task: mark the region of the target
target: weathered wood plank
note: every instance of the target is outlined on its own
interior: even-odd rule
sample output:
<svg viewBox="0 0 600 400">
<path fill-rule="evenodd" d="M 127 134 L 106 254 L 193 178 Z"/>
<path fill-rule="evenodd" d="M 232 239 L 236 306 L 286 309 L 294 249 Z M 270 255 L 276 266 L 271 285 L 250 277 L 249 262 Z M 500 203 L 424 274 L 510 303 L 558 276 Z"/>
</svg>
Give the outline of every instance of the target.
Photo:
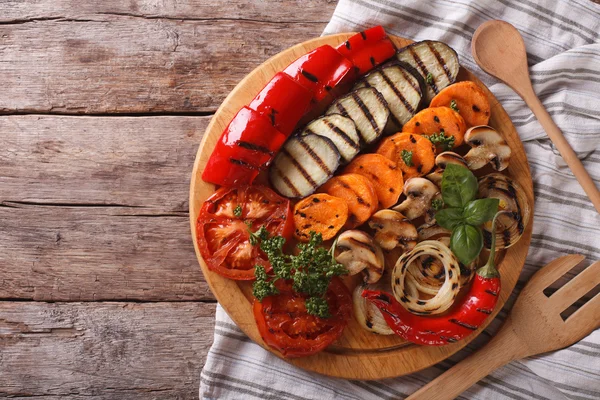
<svg viewBox="0 0 600 400">
<path fill-rule="evenodd" d="M 194 252 L 187 213 L 166 215 L 139 208 L 119 207 L 66 207 L 11 204 L 0 209 L 0 299 L 25 299 L 47 301 L 80 301 L 123 300 L 161 301 L 214 300 L 213 296 L 204 280 Z"/>
<path fill-rule="evenodd" d="M 261 22 L 249 20 L 206 17 L 202 20 L 132 17 L 128 15 L 100 14 L 71 19 L 56 19 L 0 24 L 0 71 L 4 88 L 0 97 L 0 112 L 51 113 L 153 113 L 176 112 L 214 112 L 223 99 L 246 74 L 271 56 L 295 44 L 319 35 L 327 23 L 303 19 L 303 13 L 293 12 L 298 22 Z M 328 17 L 333 12 L 334 4 L 324 3 L 322 13 Z"/>
<path fill-rule="evenodd" d="M 125 1 L 119 0 L 104 0 L 100 2 L 83 2 L 76 0 L 39 0 L 34 2 L 9 2 L 1 4 L 3 11 L 0 17 L 0 22 L 26 21 L 36 19 L 59 18 L 69 19 L 88 18 L 103 14 L 121 14 L 150 18 L 193 19 L 238 19 L 268 21 L 272 22 L 291 21 L 299 21 L 328 22 L 337 0 L 278 0 L 260 1 L 232 0 L 227 2 L 199 0 L 172 1 L 136 0 Z M 296 12 L 302 10 L 301 15 Z"/>
<path fill-rule="evenodd" d="M 166 213 L 175 212 L 188 212 L 189 181 L 197 148 L 210 117 L 98 117 L 32 116 L 2 116 L 0 120 L 0 202 L 25 202 L 108 205 L 112 204 L 150 208 Z"/>
<path fill-rule="evenodd" d="M 147 304 L 125 303 L 51 303 L 29 302 L 0 302 L 0 397 L 20 398 L 41 397 L 52 399 L 81 399 L 93 397 L 99 399 L 197 399 L 200 371 L 213 338 L 214 304 L 192 303 L 167 303 Z"/>
</svg>

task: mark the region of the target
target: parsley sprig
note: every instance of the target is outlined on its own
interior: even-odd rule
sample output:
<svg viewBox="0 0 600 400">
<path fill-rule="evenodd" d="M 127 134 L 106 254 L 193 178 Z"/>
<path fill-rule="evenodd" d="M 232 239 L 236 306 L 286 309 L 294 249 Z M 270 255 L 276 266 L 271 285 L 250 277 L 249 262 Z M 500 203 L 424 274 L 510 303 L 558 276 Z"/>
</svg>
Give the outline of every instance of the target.
<svg viewBox="0 0 600 400">
<path fill-rule="evenodd" d="M 439 133 L 435 133 L 431 135 L 423 135 L 428 139 L 436 146 L 438 146 L 444 151 L 450 150 L 454 147 L 455 141 L 455 137 L 450 135 L 446 136 L 444 131 L 442 129 Z"/>
<path fill-rule="evenodd" d="M 307 313 L 323 318 L 327 318 L 331 316 L 325 296 L 330 282 L 333 277 L 347 274 L 347 269 L 341 264 L 336 261 L 334 256 L 335 244 L 328 250 L 322 247 L 322 236 L 311 231 L 309 242 L 297 245 L 299 251 L 297 255 L 285 254 L 283 250 L 285 239 L 281 236 L 269 237 L 269 233 L 263 226 L 256 232 L 250 232 L 250 241 L 252 245 L 260 244 L 260 248 L 267 256 L 273 268 L 271 273 L 267 274 L 264 267 L 256 265 L 255 270 L 256 279 L 253 285 L 253 295 L 261 302 L 265 297 L 279 293 L 275 283 L 279 279 L 292 281 L 292 287 L 294 291 L 306 295 L 306 305 Z"/>
</svg>

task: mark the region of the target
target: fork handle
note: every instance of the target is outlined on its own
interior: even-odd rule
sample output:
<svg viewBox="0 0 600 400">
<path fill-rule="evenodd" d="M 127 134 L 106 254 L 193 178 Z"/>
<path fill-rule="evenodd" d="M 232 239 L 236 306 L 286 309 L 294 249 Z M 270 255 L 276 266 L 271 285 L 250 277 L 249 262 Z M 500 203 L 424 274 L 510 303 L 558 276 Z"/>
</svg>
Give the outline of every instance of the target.
<svg viewBox="0 0 600 400">
<path fill-rule="evenodd" d="M 446 400 L 454 399 L 474 384 L 498 368 L 513 360 L 524 357 L 527 352 L 527 348 L 514 332 L 512 321 L 509 316 L 500 331 L 482 348 L 454 366 L 407 398 L 407 400 L 427 399 Z"/>
</svg>

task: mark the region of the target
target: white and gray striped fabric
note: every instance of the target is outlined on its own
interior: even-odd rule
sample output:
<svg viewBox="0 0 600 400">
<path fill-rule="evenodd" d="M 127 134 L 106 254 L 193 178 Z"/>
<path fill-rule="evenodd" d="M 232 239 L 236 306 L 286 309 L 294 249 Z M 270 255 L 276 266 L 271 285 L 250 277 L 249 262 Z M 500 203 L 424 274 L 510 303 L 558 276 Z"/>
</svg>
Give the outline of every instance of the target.
<svg viewBox="0 0 600 400">
<path fill-rule="evenodd" d="M 217 310 L 214 342 L 201 375 L 200 398 L 205 399 L 393 399 L 405 397 L 470 353 L 481 347 L 498 328 L 519 290 L 533 273 L 551 260 L 567 253 L 581 253 L 591 260 L 600 260 L 600 218 L 558 153 L 524 102 L 506 86 L 487 76 L 475 64 L 470 53 L 470 40 L 476 28 L 488 19 L 507 20 L 519 29 L 526 43 L 531 74 L 536 92 L 598 185 L 600 179 L 600 6 L 588 0 L 510 0 L 488 1 L 460 0 L 405 0 L 398 2 L 387 0 L 341 0 L 324 34 L 361 30 L 376 25 L 382 25 L 392 34 L 417 40 L 436 39 L 448 43 L 458 52 L 462 65 L 471 70 L 488 85 L 510 115 L 524 143 L 533 176 L 536 200 L 532 243 L 524 270 L 511 300 L 487 330 L 458 354 L 435 366 L 413 375 L 380 381 L 352 381 L 329 378 L 294 368 L 253 343 L 237 328 L 219 306 Z M 461 399 L 600 399 L 600 329 L 580 342 L 563 350 L 515 362 L 495 372 L 465 392 Z"/>
</svg>

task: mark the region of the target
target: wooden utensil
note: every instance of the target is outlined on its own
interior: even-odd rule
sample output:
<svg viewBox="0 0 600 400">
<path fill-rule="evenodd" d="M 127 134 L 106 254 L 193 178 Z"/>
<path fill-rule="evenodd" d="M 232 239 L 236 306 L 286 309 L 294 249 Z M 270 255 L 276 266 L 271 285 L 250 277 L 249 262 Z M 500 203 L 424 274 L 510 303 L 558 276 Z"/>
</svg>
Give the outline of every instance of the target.
<svg viewBox="0 0 600 400">
<path fill-rule="evenodd" d="M 563 348 L 578 341 L 600 326 L 600 293 L 595 296 L 564 321 L 560 314 L 566 309 L 600 283 L 600 260 L 590 265 L 549 297 L 542 292 L 585 258 L 580 255 L 569 255 L 554 260 L 535 274 L 521 292 L 509 316 L 501 329 L 484 348 L 471 355 L 413 394 L 407 399 L 434 399 L 438 400 L 453 399 L 481 379 L 496 369 L 514 360 Z"/>
<path fill-rule="evenodd" d="M 497 309 L 479 329 L 466 339 L 446 346 L 418 346 L 408 343 L 396 335 L 378 335 L 365 331 L 353 317 L 342 337 L 326 350 L 313 356 L 285 360 L 301 368 L 332 376 L 353 379 L 383 379 L 412 373 L 435 364 L 457 352 L 475 338 L 493 318 L 512 292 L 524 263 L 531 238 L 532 226 L 530 222 L 519 242 L 505 251 L 499 268 L 502 272 L 502 288 Z M 200 254 L 197 239 L 196 223 L 201 205 L 215 190 L 214 185 L 202 181 L 201 174 L 214 147 L 223 130 L 242 105 L 248 104 L 270 79 L 290 63 L 307 52 L 321 45 L 327 44 L 335 46 L 347 40 L 351 33 L 344 33 L 317 38 L 297 45 L 272 57 L 249 74 L 232 90 L 218 110 L 208 126 L 197 154 L 190 184 L 190 223 L 196 253 L 204 275 L 214 294 L 228 314 L 245 333 L 254 341 L 280 357 L 282 355 L 266 345 L 258 332 L 252 313 L 251 283 L 237 282 L 224 278 L 208 269 Z M 491 107 L 490 125 L 500 132 L 511 148 L 512 155 L 509 167 L 505 172 L 523 188 L 528 203 L 533 207 L 533 188 L 529 167 L 522 143 L 508 115 L 493 95 L 477 77 L 462 67 L 457 80 L 472 80 L 486 93 Z M 398 49 L 413 42 L 407 39 L 391 36 Z"/>
<path fill-rule="evenodd" d="M 506 21 L 492 20 L 484 23 L 478 27 L 473 36 L 471 50 L 476 63 L 487 73 L 501 80 L 513 89 L 525 102 L 532 111 L 562 156 L 598 212 L 600 213 L 600 192 L 579 159 L 534 92 L 529 75 L 525 45 L 523 40 L 517 29 Z"/>
</svg>

